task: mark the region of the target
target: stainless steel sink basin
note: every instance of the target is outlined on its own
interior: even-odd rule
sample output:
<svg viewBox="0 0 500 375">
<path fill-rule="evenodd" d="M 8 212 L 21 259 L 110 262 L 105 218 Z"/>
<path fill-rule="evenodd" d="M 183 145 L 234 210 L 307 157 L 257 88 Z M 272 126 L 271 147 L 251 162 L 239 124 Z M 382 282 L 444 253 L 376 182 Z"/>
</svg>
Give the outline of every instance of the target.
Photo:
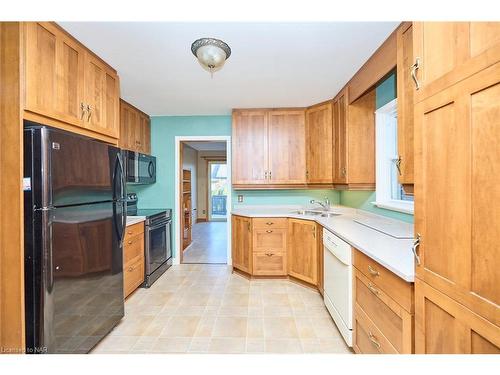
<svg viewBox="0 0 500 375">
<path fill-rule="evenodd" d="M 341 215 L 340 213 L 333 212 L 329 212 L 310 210 L 298 210 L 291 213 L 293 213 L 301 215 L 310 216 L 319 216 L 328 218 Z"/>
</svg>

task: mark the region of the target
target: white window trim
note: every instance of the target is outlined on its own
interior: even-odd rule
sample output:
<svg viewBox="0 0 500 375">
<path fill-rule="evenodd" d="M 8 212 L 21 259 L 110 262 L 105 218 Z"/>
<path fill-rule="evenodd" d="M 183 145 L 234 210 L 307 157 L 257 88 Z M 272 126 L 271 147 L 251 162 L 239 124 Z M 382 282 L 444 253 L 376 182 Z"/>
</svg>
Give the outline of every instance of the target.
<svg viewBox="0 0 500 375">
<path fill-rule="evenodd" d="M 414 202 L 410 201 L 396 200 L 392 199 L 391 188 L 391 168 L 390 164 L 386 163 L 386 159 L 384 153 L 387 149 L 385 133 L 384 127 L 397 116 L 397 99 L 395 99 L 375 111 L 376 129 L 376 201 L 371 203 L 375 206 L 386 209 L 409 214 L 414 214 Z"/>
</svg>

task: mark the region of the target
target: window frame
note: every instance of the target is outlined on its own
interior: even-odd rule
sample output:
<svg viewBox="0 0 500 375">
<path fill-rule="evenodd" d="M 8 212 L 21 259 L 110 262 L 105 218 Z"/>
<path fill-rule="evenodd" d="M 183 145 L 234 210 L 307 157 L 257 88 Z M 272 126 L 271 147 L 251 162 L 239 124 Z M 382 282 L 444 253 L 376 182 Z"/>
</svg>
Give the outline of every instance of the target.
<svg viewBox="0 0 500 375">
<path fill-rule="evenodd" d="M 376 151 L 375 155 L 376 173 L 376 201 L 371 203 L 378 207 L 408 214 L 414 214 L 414 201 L 409 201 L 392 199 L 392 192 L 393 186 L 391 182 L 391 164 L 388 160 L 388 152 L 387 133 L 392 122 L 396 121 L 396 131 L 395 138 L 397 139 L 397 98 L 396 98 L 375 111 Z M 393 163 L 397 158 L 397 140 L 396 141 L 396 154 L 392 160 Z"/>
</svg>

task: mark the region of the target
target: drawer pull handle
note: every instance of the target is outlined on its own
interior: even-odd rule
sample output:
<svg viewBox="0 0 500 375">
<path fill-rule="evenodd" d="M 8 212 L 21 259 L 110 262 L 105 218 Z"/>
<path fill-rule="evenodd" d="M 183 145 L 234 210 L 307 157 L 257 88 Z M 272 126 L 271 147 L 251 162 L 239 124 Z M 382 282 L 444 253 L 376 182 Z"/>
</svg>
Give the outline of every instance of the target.
<svg viewBox="0 0 500 375">
<path fill-rule="evenodd" d="M 274 255 L 273 253 L 266 253 L 266 255 L 270 257 Z"/>
<path fill-rule="evenodd" d="M 266 233 L 271 233 L 274 231 L 270 230 L 266 230 Z"/>
<path fill-rule="evenodd" d="M 375 269 L 370 265 L 368 265 L 368 269 L 369 273 L 373 276 L 380 276 L 380 275 L 379 271 Z"/>
<path fill-rule="evenodd" d="M 271 222 L 266 222 L 266 225 L 272 225 L 275 223 Z"/>
<path fill-rule="evenodd" d="M 377 295 L 379 294 L 379 290 L 375 288 L 373 284 L 370 283 L 368 286 L 369 290 L 373 293 Z"/>
<path fill-rule="evenodd" d="M 377 341 L 376 337 L 370 331 L 368 335 L 369 339 L 373 345 L 374 346 L 378 349 L 382 348 L 381 347 L 381 344 Z"/>
</svg>

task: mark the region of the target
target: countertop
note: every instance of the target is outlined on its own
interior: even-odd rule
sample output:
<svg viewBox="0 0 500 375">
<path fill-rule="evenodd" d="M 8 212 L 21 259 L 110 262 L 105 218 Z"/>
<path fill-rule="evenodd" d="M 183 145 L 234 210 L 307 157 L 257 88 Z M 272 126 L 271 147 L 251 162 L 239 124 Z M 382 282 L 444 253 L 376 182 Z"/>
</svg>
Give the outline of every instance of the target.
<svg viewBox="0 0 500 375">
<path fill-rule="evenodd" d="M 127 220 L 126 225 L 128 226 L 136 224 L 140 222 L 141 222 L 145 221 L 146 217 L 144 216 L 127 216 Z"/>
<path fill-rule="evenodd" d="M 377 215 L 364 211 L 342 206 L 332 206 L 331 211 L 340 213 L 340 215 L 328 218 L 300 215 L 293 212 L 305 208 L 296 206 L 240 206 L 233 210 L 231 214 L 249 217 L 287 217 L 315 221 L 354 247 L 379 263 L 403 279 L 408 282 L 414 282 L 415 274 L 414 256 L 412 252 L 413 238 L 413 225 L 397 220 Z M 383 230 L 376 230 L 369 226 L 359 223 L 353 220 L 359 220 Z M 385 233 L 385 229 L 394 236 Z"/>
</svg>

